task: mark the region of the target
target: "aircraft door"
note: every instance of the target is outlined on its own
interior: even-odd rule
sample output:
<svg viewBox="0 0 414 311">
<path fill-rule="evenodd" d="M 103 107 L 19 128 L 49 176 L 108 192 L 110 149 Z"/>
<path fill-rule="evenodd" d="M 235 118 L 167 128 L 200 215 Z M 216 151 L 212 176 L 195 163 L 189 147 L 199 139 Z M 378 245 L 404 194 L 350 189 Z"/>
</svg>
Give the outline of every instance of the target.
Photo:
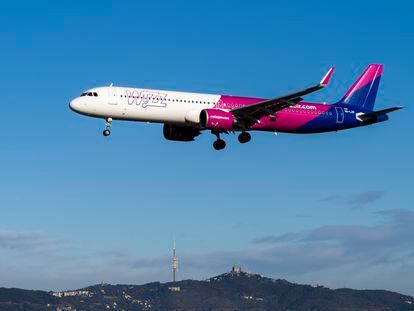
<svg viewBox="0 0 414 311">
<path fill-rule="evenodd" d="M 115 87 L 108 87 L 108 104 L 113 105 L 117 105 L 118 103 L 117 88 Z"/>
<path fill-rule="evenodd" d="M 341 124 L 344 122 L 344 111 L 342 107 L 335 107 L 337 117 L 336 115 L 336 123 Z"/>
</svg>

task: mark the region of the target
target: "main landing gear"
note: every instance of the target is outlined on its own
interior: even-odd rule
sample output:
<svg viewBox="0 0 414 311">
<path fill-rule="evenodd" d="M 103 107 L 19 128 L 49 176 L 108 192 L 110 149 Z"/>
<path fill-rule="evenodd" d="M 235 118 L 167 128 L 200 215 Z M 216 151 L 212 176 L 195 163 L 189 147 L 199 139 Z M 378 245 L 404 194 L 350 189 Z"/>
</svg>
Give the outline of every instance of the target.
<svg viewBox="0 0 414 311">
<path fill-rule="evenodd" d="M 241 133 L 240 133 L 238 137 L 238 141 L 243 144 L 249 142 L 251 139 L 251 135 L 247 132 L 243 132 Z"/>
<path fill-rule="evenodd" d="M 112 122 L 112 118 L 106 118 L 105 129 L 103 132 L 103 135 L 106 137 L 110 135 L 111 133 L 110 129 Z"/>
<path fill-rule="evenodd" d="M 213 144 L 214 149 L 217 150 L 221 150 L 225 148 L 226 144 L 226 142 L 225 141 L 221 139 L 217 139 Z"/>
<path fill-rule="evenodd" d="M 215 130 L 211 131 L 211 133 L 217 137 L 217 139 L 213 144 L 214 149 L 217 150 L 221 150 L 225 148 L 226 146 L 226 142 L 220 138 L 220 133 L 222 132 Z M 243 131 L 238 136 L 238 141 L 243 144 L 244 144 L 250 141 L 251 140 L 251 136 L 249 132 Z"/>
<path fill-rule="evenodd" d="M 216 135 L 217 139 L 213 144 L 213 148 L 216 150 L 221 150 L 225 148 L 226 146 L 226 142 L 220 138 L 220 132 L 218 131 L 212 131 L 212 134 Z"/>
</svg>

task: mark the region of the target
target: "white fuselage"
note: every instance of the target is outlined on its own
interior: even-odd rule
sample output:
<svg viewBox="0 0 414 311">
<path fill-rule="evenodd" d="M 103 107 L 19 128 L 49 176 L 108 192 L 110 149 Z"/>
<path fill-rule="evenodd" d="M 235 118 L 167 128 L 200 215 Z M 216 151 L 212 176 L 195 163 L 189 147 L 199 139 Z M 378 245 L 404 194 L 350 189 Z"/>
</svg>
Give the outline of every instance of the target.
<svg viewBox="0 0 414 311">
<path fill-rule="evenodd" d="M 183 124 L 198 124 L 200 112 L 204 109 L 214 107 L 220 100 L 220 95 L 181 92 L 121 87 L 111 87 L 95 88 L 87 91 L 80 96 L 71 101 L 70 108 L 79 113 L 90 116 L 100 118 L 108 118 L 122 120 L 140 121 L 164 123 Z"/>
</svg>

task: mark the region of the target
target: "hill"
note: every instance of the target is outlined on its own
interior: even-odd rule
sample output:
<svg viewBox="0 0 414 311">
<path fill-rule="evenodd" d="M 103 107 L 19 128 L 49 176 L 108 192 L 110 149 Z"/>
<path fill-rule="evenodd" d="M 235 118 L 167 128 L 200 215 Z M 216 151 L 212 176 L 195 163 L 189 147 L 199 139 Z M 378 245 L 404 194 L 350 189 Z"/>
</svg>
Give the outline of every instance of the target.
<svg viewBox="0 0 414 311">
<path fill-rule="evenodd" d="M 106 310 L 236 310 L 309 311 L 313 310 L 324 311 L 349 311 L 353 310 L 366 311 L 414 310 L 414 301 L 413 297 L 382 290 L 363 290 L 341 289 L 333 290 L 320 286 L 314 286 L 294 284 L 284 280 L 277 280 L 249 273 L 236 270 L 202 281 L 185 280 L 173 284 L 156 282 L 143 285 L 117 285 L 101 284 L 73 291 L 55 292 L 50 292 L 0 288 L 0 311 L 18 310 L 30 311 L 35 310 L 83 310 L 87 311 Z"/>
</svg>

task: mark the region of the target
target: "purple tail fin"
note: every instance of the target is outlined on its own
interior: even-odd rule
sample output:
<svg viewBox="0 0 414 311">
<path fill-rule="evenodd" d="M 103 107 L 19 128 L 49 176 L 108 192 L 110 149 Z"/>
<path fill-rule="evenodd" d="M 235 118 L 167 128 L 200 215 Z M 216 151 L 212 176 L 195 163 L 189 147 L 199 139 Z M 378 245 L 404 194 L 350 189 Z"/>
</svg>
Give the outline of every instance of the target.
<svg viewBox="0 0 414 311">
<path fill-rule="evenodd" d="M 383 69 L 383 65 L 372 64 L 368 66 L 364 72 L 348 91 L 345 95 L 337 104 L 341 104 L 355 106 L 362 109 L 372 111 L 374 107 L 376 97 L 382 73 Z"/>
</svg>

